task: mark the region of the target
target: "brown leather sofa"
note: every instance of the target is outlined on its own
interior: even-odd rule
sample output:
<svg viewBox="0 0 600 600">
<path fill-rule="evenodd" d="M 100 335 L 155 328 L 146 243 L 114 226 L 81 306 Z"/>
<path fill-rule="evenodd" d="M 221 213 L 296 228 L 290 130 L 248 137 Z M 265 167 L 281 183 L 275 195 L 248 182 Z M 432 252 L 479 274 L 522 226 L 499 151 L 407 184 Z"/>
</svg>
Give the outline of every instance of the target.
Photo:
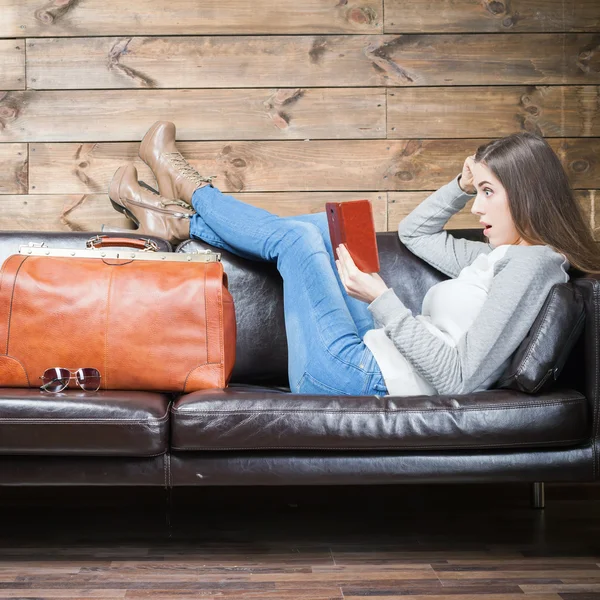
<svg viewBox="0 0 600 600">
<path fill-rule="evenodd" d="M 595 481 L 600 471 L 599 439 L 600 281 L 587 277 L 574 277 L 565 287 L 585 305 L 585 322 L 563 366 L 535 394 L 513 389 L 494 389 L 467 395 L 387 397 L 329 397 L 293 395 L 287 387 L 287 354 L 283 316 L 281 280 L 273 264 L 248 261 L 222 251 L 223 261 L 236 307 L 238 331 L 236 364 L 229 388 L 177 396 L 145 392 L 102 391 L 89 395 L 76 388 L 55 396 L 32 389 L 0 388 L 0 486 L 33 486 L 174 486 L 427 483 L 432 482 L 533 482 L 538 495 L 544 481 Z M 447 277 L 405 249 L 394 232 L 378 234 L 383 278 L 414 313 L 418 313 L 427 288 Z M 20 244 L 43 241 L 50 247 L 83 247 L 92 233 L 0 232 L 0 262 L 17 251 Z M 209 246 L 191 239 L 181 244 L 177 251 L 192 251 Z M 479 230 L 453 230 L 453 235 L 483 241 Z M 161 250 L 171 250 L 167 242 L 161 241 Z"/>
</svg>

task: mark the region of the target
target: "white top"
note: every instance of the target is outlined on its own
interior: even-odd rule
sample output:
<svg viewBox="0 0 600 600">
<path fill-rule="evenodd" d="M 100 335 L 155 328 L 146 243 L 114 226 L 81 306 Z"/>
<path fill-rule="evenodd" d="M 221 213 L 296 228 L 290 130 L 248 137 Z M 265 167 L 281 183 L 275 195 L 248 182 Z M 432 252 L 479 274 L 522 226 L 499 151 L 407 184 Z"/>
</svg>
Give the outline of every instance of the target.
<svg viewBox="0 0 600 600">
<path fill-rule="evenodd" d="M 480 311 L 488 296 L 494 274 L 494 264 L 505 255 L 510 245 L 499 245 L 488 254 L 482 253 L 470 265 L 463 268 L 457 277 L 437 283 L 428 290 L 423 300 L 421 315 L 414 316 L 432 333 L 454 347 L 471 326 Z M 438 395 L 436 389 L 419 374 L 417 370 L 396 347 L 383 328 L 368 330 L 363 339 L 373 354 L 381 370 L 389 395 L 399 396 L 422 395 Z M 508 362 L 504 362 L 494 372 L 476 391 L 487 389 L 503 372 Z"/>
</svg>

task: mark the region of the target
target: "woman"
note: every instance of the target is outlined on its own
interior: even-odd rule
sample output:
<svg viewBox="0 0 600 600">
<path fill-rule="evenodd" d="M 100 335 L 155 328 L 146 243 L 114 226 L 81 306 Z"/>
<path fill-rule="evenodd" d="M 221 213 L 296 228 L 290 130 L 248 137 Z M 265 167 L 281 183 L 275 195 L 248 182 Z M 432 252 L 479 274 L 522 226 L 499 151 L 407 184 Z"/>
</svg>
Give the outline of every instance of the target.
<svg viewBox="0 0 600 600">
<path fill-rule="evenodd" d="M 248 259 L 274 261 L 283 278 L 285 323 L 289 353 L 289 380 L 292 393 L 364 395 L 463 394 L 491 388 L 530 329 L 553 284 L 569 281 L 568 268 L 597 273 L 599 260 L 593 238 L 574 200 L 561 163 L 542 137 L 522 132 L 485 145 L 464 161 L 462 173 L 425 200 L 399 224 L 399 238 L 410 250 L 452 278 L 434 285 L 424 298 L 422 314 L 415 317 L 377 273 L 360 273 L 343 245 L 338 248 L 339 261 L 334 261 L 325 213 L 282 218 L 225 195 L 192 168 L 176 149 L 174 124 L 157 121 L 143 138 L 139 154 L 156 175 L 160 196 L 139 185 L 134 165 L 119 168 L 108 190 L 113 206 L 136 222 L 140 233 L 157 235 L 175 242 L 193 237 Z M 456 239 L 442 228 L 475 195 L 472 212 L 480 217 L 489 243 Z"/>
</svg>

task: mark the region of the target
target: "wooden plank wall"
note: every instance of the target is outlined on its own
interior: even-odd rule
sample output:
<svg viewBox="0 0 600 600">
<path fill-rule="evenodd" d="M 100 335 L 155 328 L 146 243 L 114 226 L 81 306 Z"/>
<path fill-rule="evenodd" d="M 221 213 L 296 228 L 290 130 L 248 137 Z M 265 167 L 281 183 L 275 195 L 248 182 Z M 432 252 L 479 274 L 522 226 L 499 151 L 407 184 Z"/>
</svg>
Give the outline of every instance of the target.
<svg viewBox="0 0 600 600">
<path fill-rule="evenodd" d="M 130 223 L 111 208 L 106 192 L 112 174 L 124 161 L 134 160 L 143 180 L 153 183 L 152 175 L 136 156 L 140 138 L 155 119 L 175 121 L 182 152 L 204 174 L 216 174 L 219 188 L 282 215 L 320 211 L 326 201 L 369 197 L 374 203 L 378 230 L 395 230 L 399 221 L 430 193 L 460 172 L 464 158 L 486 141 L 523 129 L 543 134 L 560 156 L 600 244 L 600 1 L 594 0 L 307 0 L 290 3 L 273 0 L 129 0 L 125 3 L 102 0 L 0 0 L 0 229 L 98 230 L 102 223 L 125 226 Z M 480 227 L 468 204 L 446 227 Z"/>
</svg>

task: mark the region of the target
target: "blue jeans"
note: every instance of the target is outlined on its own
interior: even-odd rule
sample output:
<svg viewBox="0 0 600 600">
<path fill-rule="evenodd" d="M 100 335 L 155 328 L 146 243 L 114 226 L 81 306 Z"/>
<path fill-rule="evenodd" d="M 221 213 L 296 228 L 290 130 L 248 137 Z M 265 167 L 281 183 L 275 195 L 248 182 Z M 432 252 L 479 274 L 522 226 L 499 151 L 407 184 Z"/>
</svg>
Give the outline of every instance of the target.
<svg viewBox="0 0 600 600">
<path fill-rule="evenodd" d="M 380 370 L 371 352 L 362 341 L 364 333 L 373 327 L 373 319 L 365 303 L 349 297 L 343 288 L 335 265 L 325 212 L 292 217 L 280 217 L 224 194 L 214 187 L 206 186 L 195 191 L 191 200 L 197 214 L 193 215 L 190 224 L 190 236 L 243 257 L 254 260 L 275 261 L 283 280 L 285 326 L 288 346 L 288 372 L 291 391 L 296 393 L 338 395 L 381 395 L 388 392 Z"/>
</svg>

